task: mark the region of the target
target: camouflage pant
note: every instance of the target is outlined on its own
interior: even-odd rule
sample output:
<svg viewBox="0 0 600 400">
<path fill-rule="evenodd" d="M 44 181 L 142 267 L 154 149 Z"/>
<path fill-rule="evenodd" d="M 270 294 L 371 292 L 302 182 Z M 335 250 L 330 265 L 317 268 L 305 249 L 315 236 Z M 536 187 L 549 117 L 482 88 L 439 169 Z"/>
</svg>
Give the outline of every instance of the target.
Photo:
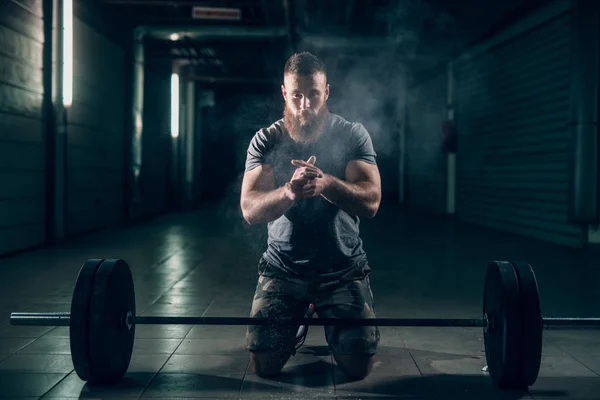
<svg viewBox="0 0 600 400">
<path fill-rule="evenodd" d="M 260 275 L 254 296 L 250 317 L 255 318 L 303 318 L 310 302 L 314 304 L 317 316 L 324 318 L 375 318 L 374 303 L 368 276 L 359 280 L 316 283 L 298 279 L 281 279 Z M 377 326 L 366 326 L 344 327 L 324 326 L 326 340 L 333 352 L 337 354 L 375 354 L 380 338 Z M 282 354 L 295 354 L 295 338 L 298 326 L 280 325 L 252 325 L 247 327 L 246 340 L 246 349 L 252 351 L 272 351 Z"/>
</svg>

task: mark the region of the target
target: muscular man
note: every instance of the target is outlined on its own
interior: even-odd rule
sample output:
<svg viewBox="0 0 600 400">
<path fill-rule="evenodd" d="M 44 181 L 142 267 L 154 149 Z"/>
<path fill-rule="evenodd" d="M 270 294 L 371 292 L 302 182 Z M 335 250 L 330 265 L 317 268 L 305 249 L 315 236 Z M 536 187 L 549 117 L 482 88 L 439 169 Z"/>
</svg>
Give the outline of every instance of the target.
<svg viewBox="0 0 600 400">
<path fill-rule="evenodd" d="M 370 136 L 362 124 L 350 122 L 328 111 L 326 103 L 329 95 L 329 86 L 324 65 L 316 56 L 306 52 L 293 55 L 285 64 L 282 90 L 285 106 L 283 118 L 257 132 L 252 139 L 248 149 L 240 203 L 244 218 L 250 224 L 268 223 L 268 245 L 258 264 L 258 281 L 250 315 L 254 318 L 302 318 L 309 304 L 314 304 L 317 316 L 325 318 L 375 318 L 374 303 L 369 280 L 370 269 L 359 233 L 359 218 L 373 218 L 378 210 L 381 197 L 381 183 L 374 150 Z M 338 327 L 325 326 L 325 336 L 339 368 L 351 377 L 361 379 L 370 373 L 380 336 L 376 326 Z M 295 350 L 297 326 L 248 326 L 245 345 L 249 351 L 251 368 L 260 377 L 277 375 Z"/>
</svg>

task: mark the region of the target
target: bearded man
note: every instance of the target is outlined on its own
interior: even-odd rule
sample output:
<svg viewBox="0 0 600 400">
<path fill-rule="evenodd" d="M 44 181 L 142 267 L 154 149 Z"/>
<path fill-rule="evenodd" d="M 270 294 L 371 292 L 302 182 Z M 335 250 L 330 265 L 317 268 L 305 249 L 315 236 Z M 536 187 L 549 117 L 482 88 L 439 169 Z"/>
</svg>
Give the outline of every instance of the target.
<svg viewBox="0 0 600 400">
<path fill-rule="evenodd" d="M 283 118 L 256 132 L 248 147 L 240 201 L 243 217 L 250 224 L 268 224 L 267 248 L 258 262 L 258 280 L 250 314 L 251 318 L 302 318 L 310 304 L 321 318 L 375 318 L 374 301 L 369 278 L 370 269 L 359 233 L 360 218 L 373 218 L 378 211 L 381 199 L 381 181 L 371 137 L 362 124 L 349 121 L 328 111 L 327 102 L 330 90 L 323 62 L 311 53 L 296 53 L 288 59 L 284 68 L 282 91 L 285 107 Z M 249 352 L 251 369 L 258 375 L 265 377 L 277 375 L 297 349 L 297 326 L 271 324 L 247 326 L 245 347 Z M 362 379 L 370 374 L 380 337 L 378 326 L 335 327 L 324 326 L 325 337 L 339 368 L 352 378 Z"/>
</svg>

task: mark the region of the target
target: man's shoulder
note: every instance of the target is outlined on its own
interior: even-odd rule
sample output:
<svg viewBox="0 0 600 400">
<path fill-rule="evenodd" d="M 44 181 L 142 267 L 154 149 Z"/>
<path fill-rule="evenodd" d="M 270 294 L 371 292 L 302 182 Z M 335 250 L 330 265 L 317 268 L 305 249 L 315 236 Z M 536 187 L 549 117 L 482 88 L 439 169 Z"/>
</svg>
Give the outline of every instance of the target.
<svg viewBox="0 0 600 400">
<path fill-rule="evenodd" d="M 366 129 L 362 123 L 355 121 L 351 121 L 337 114 L 330 113 L 331 121 L 331 126 L 333 130 L 344 134 L 354 134 L 359 137 L 365 134 L 369 135 Z"/>
<path fill-rule="evenodd" d="M 344 129 L 349 129 L 353 126 L 354 122 L 348 120 L 340 115 L 333 113 L 330 112 L 330 121 L 331 125 L 333 128 Z"/>
<path fill-rule="evenodd" d="M 252 137 L 249 144 L 247 151 L 246 172 L 261 164 L 267 162 L 269 154 L 273 152 L 277 144 L 281 140 L 282 134 L 282 125 L 283 121 L 279 120 L 270 125 L 258 129 Z"/>
<path fill-rule="evenodd" d="M 276 141 L 281 138 L 283 133 L 284 125 L 283 118 L 274 122 L 270 125 L 261 127 L 255 134 L 255 138 L 260 140 L 269 142 Z"/>
<path fill-rule="evenodd" d="M 269 125 L 262 128 L 260 129 L 263 131 L 269 132 L 271 134 L 275 134 L 279 135 L 283 132 L 284 126 L 284 122 L 283 118 L 282 118 L 278 120 Z"/>
</svg>

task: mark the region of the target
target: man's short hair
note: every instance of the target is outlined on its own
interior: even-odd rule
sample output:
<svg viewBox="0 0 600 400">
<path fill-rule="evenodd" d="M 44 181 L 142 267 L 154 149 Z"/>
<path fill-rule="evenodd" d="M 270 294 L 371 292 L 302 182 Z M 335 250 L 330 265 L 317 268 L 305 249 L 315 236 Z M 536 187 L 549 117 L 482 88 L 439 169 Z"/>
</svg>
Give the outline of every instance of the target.
<svg viewBox="0 0 600 400">
<path fill-rule="evenodd" d="M 287 61 L 284 68 L 284 76 L 288 74 L 293 74 L 303 76 L 311 76 L 316 73 L 322 73 L 327 76 L 324 63 L 320 59 L 310 52 L 294 53 Z"/>
</svg>

